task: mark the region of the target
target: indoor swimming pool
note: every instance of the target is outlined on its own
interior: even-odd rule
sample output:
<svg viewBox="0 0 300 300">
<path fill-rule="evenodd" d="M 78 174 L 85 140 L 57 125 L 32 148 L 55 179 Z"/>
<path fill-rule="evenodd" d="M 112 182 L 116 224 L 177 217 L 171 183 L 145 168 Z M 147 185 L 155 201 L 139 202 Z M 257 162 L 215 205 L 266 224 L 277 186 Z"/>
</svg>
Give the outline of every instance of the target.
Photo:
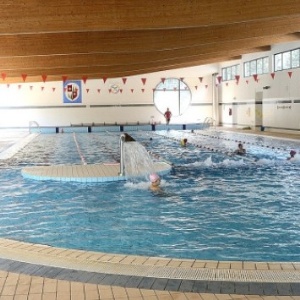
<svg viewBox="0 0 300 300">
<path fill-rule="evenodd" d="M 299 154 L 300 146 L 299 141 L 213 130 L 181 131 L 134 131 L 129 134 L 145 147 L 153 159 L 172 163 L 171 173 L 162 176 L 161 191 L 149 190 L 149 181 L 146 177 L 135 180 L 100 183 L 61 182 L 32 180 L 21 177 L 21 169 L 25 166 L 63 164 L 83 164 L 114 163 L 120 160 L 119 138 L 121 132 L 46 134 L 40 134 L 12 157 L 0 161 L 0 191 L 0 237 L 53 246 L 95 251 L 138 255 L 212 260 L 275 261 L 300 261 L 300 161 L 288 161 L 289 151 L 294 148 Z M 246 157 L 233 155 L 239 141 L 243 143 L 247 153 Z M 184 138 L 188 139 L 187 147 L 182 147 L 179 141 Z"/>
</svg>

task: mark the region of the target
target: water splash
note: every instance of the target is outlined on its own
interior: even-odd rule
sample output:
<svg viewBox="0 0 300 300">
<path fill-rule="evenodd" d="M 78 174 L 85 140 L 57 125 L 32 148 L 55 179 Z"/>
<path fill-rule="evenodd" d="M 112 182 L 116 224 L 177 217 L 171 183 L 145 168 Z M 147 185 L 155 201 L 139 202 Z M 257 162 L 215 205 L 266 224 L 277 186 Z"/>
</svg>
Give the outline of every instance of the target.
<svg viewBox="0 0 300 300">
<path fill-rule="evenodd" d="M 154 165 L 152 160 L 149 154 L 144 146 L 137 142 L 133 141 L 131 142 L 125 142 L 124 145 L 124 162 L 125 172 L 126 176 L 130 176 L 134 177 L 146 175 L 152 173 L 154 170 Z"/>
</svg>

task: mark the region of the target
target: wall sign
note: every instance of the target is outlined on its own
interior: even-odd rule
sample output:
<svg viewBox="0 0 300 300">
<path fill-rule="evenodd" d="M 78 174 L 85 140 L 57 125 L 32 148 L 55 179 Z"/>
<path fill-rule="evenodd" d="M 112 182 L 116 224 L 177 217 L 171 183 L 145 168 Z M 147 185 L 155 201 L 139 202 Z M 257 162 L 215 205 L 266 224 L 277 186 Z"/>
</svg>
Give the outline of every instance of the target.
<svg viewBox="0 0 300 300">
<path fill-rule="evenodd" d="M 81 82 L 80 80 L 78 81 L 65 81 L 63 84 L 63 103 L 69 104 L 72 103 L 82 103 L 82 93 Z"/>
</svg>

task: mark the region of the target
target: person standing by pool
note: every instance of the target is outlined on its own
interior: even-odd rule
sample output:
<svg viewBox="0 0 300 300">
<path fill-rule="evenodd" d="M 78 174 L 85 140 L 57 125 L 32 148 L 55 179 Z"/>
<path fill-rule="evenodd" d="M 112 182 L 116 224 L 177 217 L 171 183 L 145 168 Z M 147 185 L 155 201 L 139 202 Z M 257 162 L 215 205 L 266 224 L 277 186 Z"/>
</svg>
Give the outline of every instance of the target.
<svg viewBox="0 0 300 300">
<path fill-rule="evenodd" d="M 166 120 L 166 124 L 168 125 L 171 119 L 172 115 L 171 111 L 170 111 L 168 107 L 166 111 L 164 114 L 164 116 Z"/>
</svg>

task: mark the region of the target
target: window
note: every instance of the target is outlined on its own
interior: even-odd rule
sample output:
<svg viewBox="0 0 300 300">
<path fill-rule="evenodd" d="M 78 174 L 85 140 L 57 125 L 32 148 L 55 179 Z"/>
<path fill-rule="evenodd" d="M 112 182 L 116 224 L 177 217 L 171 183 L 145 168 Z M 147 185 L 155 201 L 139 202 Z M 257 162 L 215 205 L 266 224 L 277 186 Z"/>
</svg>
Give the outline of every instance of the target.
<svg viewBox="0 0 300 300">
<path fill-rule="evenodd" d="M 248 61 L 244 63 L 244 77 L 249 77 L 253 75 L 264 74 L 269 73 L 269 58 L 267 57 L 264 57 L 249 61 Z"/>
<path fill-rule="evenodd" d="M 163 81 L 159 83 L 154 90 L 153 95 L 154 103 L 157 108 L 163 115 L 168 107 L 174 116 L 178 116 L 183 114 L 189 106 L 191 99 L 191 92 L 189 88 L 182 80 L 175 78 L 168 78 Z"/>
<path fill-rule="evenodd" d="M 300 48 L 296 49 L 295 49 L 287 51 L 280 53 L 275 54 L 274 57 L 274 70 L 277 71 L 285 70 L 295 68 L 299 68 L 300 66 Z"/>
<path fill-rule="evenodd" d="M 234 77 L 237 75 L 239 75 L 239 65 L 234 65 L 229 67 L 223 68 L 222 69 L 222 81 L 226 81 L 233 80 L 237 79 Z"/>
</svg>

